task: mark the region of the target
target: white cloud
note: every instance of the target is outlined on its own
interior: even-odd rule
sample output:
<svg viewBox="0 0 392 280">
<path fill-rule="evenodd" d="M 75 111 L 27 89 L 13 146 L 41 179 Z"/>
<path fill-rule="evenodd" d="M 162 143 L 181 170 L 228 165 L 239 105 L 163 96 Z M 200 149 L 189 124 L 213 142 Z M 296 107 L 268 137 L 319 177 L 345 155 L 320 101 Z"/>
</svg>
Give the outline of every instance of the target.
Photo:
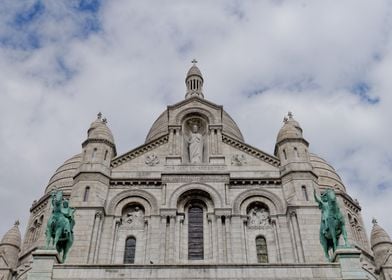
<svg viewBox="0 0 392 280">
<path fill-rule="evenodd" d="M 191 59 L 197 58 L 205 79 L 205 96 L 212 101 L 223 105 L 238 123 L 247 141 L 271 154 L 284 113 L 291 109 L 302 126 L 313 151 L 330 161 L 343 177 L 349 193 L 360 200 L 366 224 L 369 228 L 371 215 L 378 217 L 380 223 L 392 234 L 392 223 L 388 217 L 388 205 L 392 194 L 391 155 L 389 144 L 392 132 L 389 128 L 392 83 L 389 77 L 392 69 L 391 8 L 388 1 L 366 1 L 200 1 L 196 2 L 172 1 L 105 1 L 97 13 L 76 10 L 76 1 L 44 2 L 46 6 L 43 14 L 19 27 L 9 26 L 15 14 L 29 9 L 35 1 L 22 5 L 9 0 L 1 3 L 0 35 L 0 145 L 3 149 L 0 159 L 0 211 L 4 213 L 0 233 L 4 233 L 18 216 L 26 223 L 31 202 L 41 196 L 52 173 L 66 159 L 79 152 L 90 122 L 99 110 L 107 116 L 117 144 L 117 150 L 121 153 L 141 144 L 153 122 L 167 105 L 181 100 L 185 94 L 184 78 Z M 30 48 L 26 40 L 29 34 L 35 34 L 40 43 L 38 48 Z M 357 84 L 364 84 L 368 87 L 361 93 L 354 93 Z M 84 26 L 91 21 L 99 26 L 92 30 Z M 374 104 L 366 102 L 367 97 L 371 99 L 379 98 L 379 102 Z"/>
</svg>

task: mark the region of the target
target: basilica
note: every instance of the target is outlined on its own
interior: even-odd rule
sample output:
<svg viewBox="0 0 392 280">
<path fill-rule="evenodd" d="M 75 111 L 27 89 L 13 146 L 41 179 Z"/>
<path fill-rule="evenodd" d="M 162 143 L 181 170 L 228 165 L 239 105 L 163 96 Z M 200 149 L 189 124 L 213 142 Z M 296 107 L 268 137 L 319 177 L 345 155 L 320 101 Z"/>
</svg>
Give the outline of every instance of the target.
<svg viewBox="0 0 392 280">
<path fill-rule="evenodd" d="M 194 62 L 185 78 L 186 91 L 184 99 L 167 107 L 151 126 L 144 143 L 121 154 L 117 151 L 114 137 L 105 118 L 100 113 L 87 130 L 87 136 L 79 151 L 61 165 L 50 179 L 41 198 L 33 202 L 26 232 L 22 236 L 16 223 L 0 241 L 0 280 L 58 280 L 145 279 L 351 279 L 392 279 L 392 240 L 374 219 L 370 240 L 365 231 L 359 202 L 351 197 L 345 185 L 332 166 L 319 156 L 313 153 L 300 125 L 290 112 L 284 119 L 282 128 L 278 131 L 274 151 L 267 152 L 246 143 L 240 129 L 223 107 L 207 100 L 203 91 L 204 77 Z M 74 211 L 73 244 L 64 263 L 57 252 L 47 247 L 45 233 L 53 208 L 51 199 L 53 191 L 60 191 Z M 347 233 L 347 245 L 340 237 L 340 246 L 326 255 L 320 242 L 322 216 L 318 197 L 328 190 L 333 190 Z"/>
</svg>

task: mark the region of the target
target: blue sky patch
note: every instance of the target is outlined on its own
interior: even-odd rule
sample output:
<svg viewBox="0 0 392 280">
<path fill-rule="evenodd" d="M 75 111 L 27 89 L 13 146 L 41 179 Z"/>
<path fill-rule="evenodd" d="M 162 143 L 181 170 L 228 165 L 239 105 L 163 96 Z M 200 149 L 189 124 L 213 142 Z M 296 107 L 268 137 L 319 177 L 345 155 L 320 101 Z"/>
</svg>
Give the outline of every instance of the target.
<svg viewBox="0 0 392 280">
<path fill-rule="evenodd" d="M 27 24 L 28 24 L 33 21 L 40 17 L 44 12 L 45 11 L 45 7 L 43 3 L 41 1 L 37 1 L 31 6 L 26 10 L 21 11 L 15 14 L 12 24 L 12 26 L 17 27 L 22 27 Z"/>
<path fill-rule="evenodd" d="M 371 88 L 369 84 L 364 82 L 359 82 L 352 87 L 352 92 L 360 97 L 361 101 L 372 105 L 379 103 L 380 100 L 379 97 L 372 97 L 368 94 L 371 92 Z"/>
<path fill-rule="evenodd" d="M 81 0 L 78 2 L 77 9 L 78 10 L 83 12 L 96 13 L 99 11 L 99 10 L 101 6 L 102 2 L 101 0 Z"/>
</svg>

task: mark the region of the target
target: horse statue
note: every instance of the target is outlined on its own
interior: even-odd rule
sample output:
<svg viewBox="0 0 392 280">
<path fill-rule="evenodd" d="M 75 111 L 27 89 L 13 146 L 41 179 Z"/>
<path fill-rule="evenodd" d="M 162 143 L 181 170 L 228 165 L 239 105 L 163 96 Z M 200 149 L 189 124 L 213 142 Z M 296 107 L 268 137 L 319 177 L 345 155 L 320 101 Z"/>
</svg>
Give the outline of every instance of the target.
<svg viewBox="0 0 392 280">
<path fill-rule="evenodd" d="M 51 197 L 51 201 L 53 209 L 52 214 L 49 219 L 47 224 L 46 233 L 45 231 L 46 239 L 46 247 L 49 248 L 52 240 L 52 246 L 54 246 L 59 254 L 63 253 L 61 261 L 63 264 L 73 243 L 73 227 L 75 223 L 74 218 L 74 208 L 69 207 L 68 201 L 63 199 L 63 195 L 62 191 L 56 191 L 58 190 L 52 192 Z"/>
<path fill-rule="evenodd" d="M 345 242 L 345 247 L 348 247 L 347 235 L 344 218 L 339 208 L 337 201 L 335 192 L 331 189 L 327 189 L 326 191 L 321 194 L 321 198 L 317 196 L 315 189 L 314 192 L 314 197 L 320 208 L 322 213 L 321 214 L 320 237 L 320 242 L 323 248 L 325 256 L 332 263 L 332 258 L 329 253 L 330 249 L 332 249 L 333 254 L 339 245 L 339 239 L 342 234 Z"/>
</svg>

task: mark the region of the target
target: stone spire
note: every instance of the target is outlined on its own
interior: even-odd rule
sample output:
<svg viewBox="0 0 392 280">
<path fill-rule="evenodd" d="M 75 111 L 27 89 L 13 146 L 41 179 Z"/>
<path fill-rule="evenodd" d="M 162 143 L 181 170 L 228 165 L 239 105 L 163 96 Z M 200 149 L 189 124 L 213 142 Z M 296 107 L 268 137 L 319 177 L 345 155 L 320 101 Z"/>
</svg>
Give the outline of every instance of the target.
<svg viewBox="0 0 392 280">
<path fill-rule="evenodd" d="M 390 258 L 392 254 L 392 241 L 390 237 L 386 231 L 382 227 L 378 225 L 377 220 L 373 218 L 372 222 L 373 226 L 370 238 L 371 248 L 374 254 L 375 261 L 377 270 L 380 270 L 381 266 L 386 265 L 392 265 L 392 259 Z"/>
<path fill-rule="evenodd" d="M 21 234 L 19 228 L 19 221 L 15 221 L 14 225 L 3 237 L 0 243 L 0 245 L 6 244 L 9 245 L 15 246 L 16 248 L 20 248 L 21 244 Z"/>
<path fill-rule="evenodd" d="M 195 96 L 200 98 L 204 98 L 202 91 L 204 81 L 201 72 L 197 66 L 196 65 L 197 61 L 195 59 L 193 60 L 192 61 L 193 65 L 192 65 L 187 74 L 185 81 L 187 89 L 187 92 L 185 98 L 187 99 Z"/>
<path fill-rule="evenodd" d="M 19 221 L 16 221 L 14 225 L 3 237 L 0 243 L 0 255 L 2 255 L 6 258 L 7 264 L 8 264 L 10 268 L 15 269 L 17 265 L 19 252 L 20 252 L 21 244 L 21 234 L 19 228 Z"/>
</svg>

